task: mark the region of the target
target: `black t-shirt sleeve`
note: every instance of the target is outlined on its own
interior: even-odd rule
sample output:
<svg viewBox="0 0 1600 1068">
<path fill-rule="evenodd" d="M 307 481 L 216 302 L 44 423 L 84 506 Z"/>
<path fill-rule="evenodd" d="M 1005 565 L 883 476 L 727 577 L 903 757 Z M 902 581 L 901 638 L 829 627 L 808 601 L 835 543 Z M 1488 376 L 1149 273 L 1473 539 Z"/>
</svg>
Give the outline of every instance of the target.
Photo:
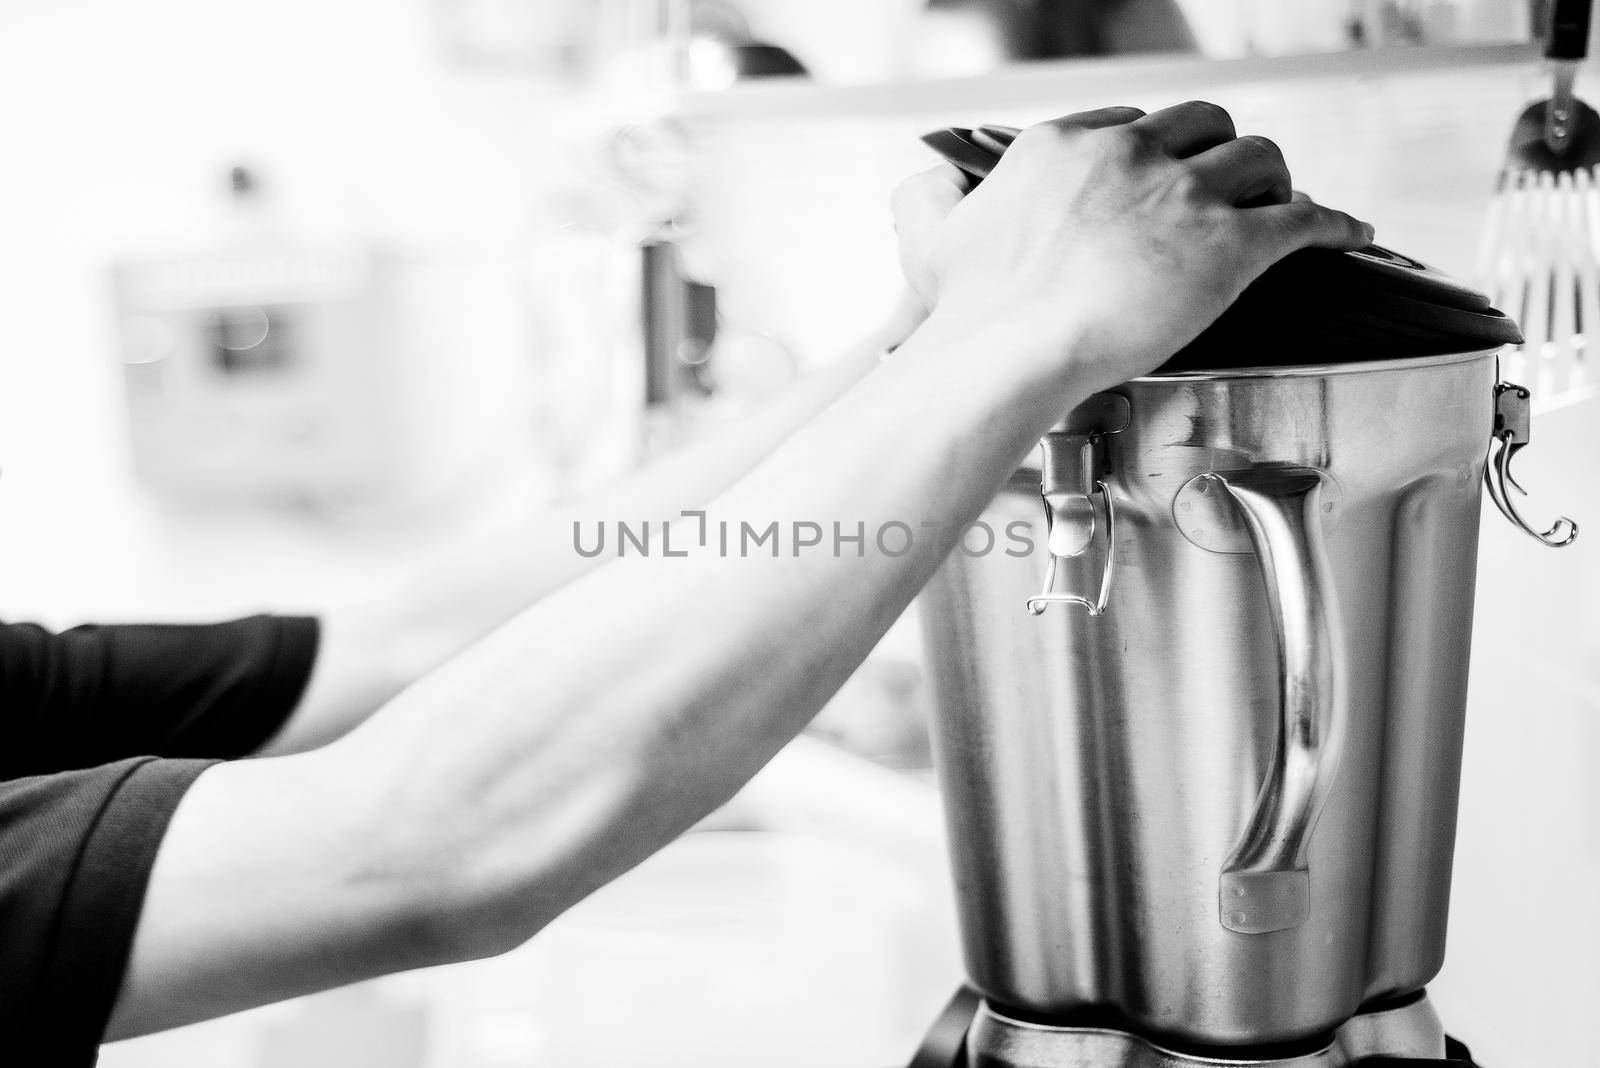
<svg viewBox="0 0 1600 1068">
<path fill-rule="evenodd" d="M 58 633 L 27 623 L 0 626 L 0 779 L 90 767 L 137 755 L 224 758 L 247 755 L 268 739 L 292 712 L 309 678 L 319 639 L 316 619 L 260 615 L 224 623 L 199 625 L 143 624 L 81 626 Z"/>
<path fill-rule="evenodd" d="M 38 1062 L 67 1066 L 92 1065 L 121 984 L 155 855 L 174 810 L 194 780 L 214 762 L 143 757 L 94 768 L 0 783 L 0 1016 L 0 1049 L 47 1051 Z"/>
</svg>

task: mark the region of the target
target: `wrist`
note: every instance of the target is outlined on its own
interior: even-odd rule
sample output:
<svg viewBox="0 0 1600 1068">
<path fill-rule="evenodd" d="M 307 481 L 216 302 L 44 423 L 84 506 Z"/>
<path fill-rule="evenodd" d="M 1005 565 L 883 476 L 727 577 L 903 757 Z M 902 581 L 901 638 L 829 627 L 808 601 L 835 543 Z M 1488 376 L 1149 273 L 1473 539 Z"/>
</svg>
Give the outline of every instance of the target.
<svg viewBox="0 0 1600 1068">
<path fill-rule="evenodd" d="M 1073 322 L 1063 322 L 1061 316 L 1035 317 L 1005 308 L 979 314 L 936 307 L 914 335 L 919 347 L 950 352 L 981 370 L 987 378 L 1003 380 L 1031 390 L 1053 393 L 1080 392 L 1085 396 L 1100 386 L 1089 387 L 1094 371 L 1091 347 L 1086 343 L 1085 333 Z"/>
<path fill-rule="evenodd" d="M 881 351 L 893 350 L 908 339 L 928 318 L 929 310 L 920 297 L 907 286 L 902 292 L 888 315 L 867 339 L 869 344 Z"/>
<path fill-rule="evenodd" d="M 956 411 L 978 413 L 979 426 L 1020 435 L 1019 442 L 1028 446 L 1102 385 L 1094 385 L 1093 366 L 1084 357 L 1085 347 L 1068 332 L 1051 332 L 1012 316 L 960 316 L 936 310 L 916 333 L 886 360 L 885 370 L 924 383 L 923 394 L 937 399 L 932 407 L 953 403 Z"/>
</svg>

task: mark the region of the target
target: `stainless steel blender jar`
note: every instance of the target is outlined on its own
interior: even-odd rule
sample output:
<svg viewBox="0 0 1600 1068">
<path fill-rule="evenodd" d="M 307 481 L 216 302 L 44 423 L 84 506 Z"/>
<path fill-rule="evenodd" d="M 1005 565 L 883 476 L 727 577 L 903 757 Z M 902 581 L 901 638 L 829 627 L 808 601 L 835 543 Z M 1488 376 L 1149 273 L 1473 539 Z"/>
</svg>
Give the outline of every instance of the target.
<svg viewBox="0 0 1600 1068">
<path fill-rule="evenodd" d="M 982 517 L 991 531 L 1029 531 L 1032 551 L 954 553 L 927 590 L 921 607 L 936 698 L 935 759 L 946 807 L 966 966 L 986 1004 L 966 1038 L 968 1065 L 1076 1068 L 1249 1064 L 1339 1068 L 1377 1057 L 1444 1058 L 1445 1036 L 1421 992 L 1442 965 L 1462 743 L 1482 484 L 1507 517 L 1547 545 L 1569 544 L 1577 529 L 1565 518 L 1541 531 L 1518 513 L 1509 460 L 1528 439 L 1528 391 L 1498 380 L 1496 352 L 1518 332 L 1479 295 L 1414 261 L 1375 247 L 1356 253 L 1300 252 L 1264 275 L 1225 317 L 1157 373 L 1094 396 L 1063 416 Z"/>
</svg>

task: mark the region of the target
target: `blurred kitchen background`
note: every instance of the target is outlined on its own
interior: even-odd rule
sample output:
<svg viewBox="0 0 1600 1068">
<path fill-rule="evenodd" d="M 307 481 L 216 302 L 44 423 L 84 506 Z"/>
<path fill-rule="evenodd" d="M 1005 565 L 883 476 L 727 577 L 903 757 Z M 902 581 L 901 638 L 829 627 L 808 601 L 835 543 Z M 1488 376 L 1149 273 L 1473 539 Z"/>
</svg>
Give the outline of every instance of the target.
<svg viewBox="0 0 1600 1068">
<path fill-rule="evenodd" d="M 579 493 L 781 390 L 879 326 L 900 293 L 886 199 L 898 179 L 933 162 L 915 136 L 938 125 L 1026 122 L 1102 104 L 1212 99 L 1282 145 L 1302 189 L 1377 223 L 1381 241 L 1466 276 L 1512 118 L 1548 87 L 1521 0 L 274 0 L 2 0 L 0 26 L 0 612 L 45 621 L 218 618 L 263 609 L 304 612 L 392 581 L 453 537 L 518 503 Z M 914 626 L 899 625 L 806 737 L 726 812 L 504 959 L 411 974 L 106 1049 L 106 1068 L 364 1068 L 734 1064 L 876 1066 L 902 1063 L 960 974 L 924 731 L 925 693 Z M 1434 997 L 1484 1062 L 1510 1068 L 1579 1063 L 1600 1035 L 1600 613 L 1595 539 L 1550 555 L 1499 522 L 1486 524 L 1450 956 Z M 1589 399 L 1546 396 L 1524 477 L 1539 500 L 1600 523 L 1600 434 Z"/>
</svg>

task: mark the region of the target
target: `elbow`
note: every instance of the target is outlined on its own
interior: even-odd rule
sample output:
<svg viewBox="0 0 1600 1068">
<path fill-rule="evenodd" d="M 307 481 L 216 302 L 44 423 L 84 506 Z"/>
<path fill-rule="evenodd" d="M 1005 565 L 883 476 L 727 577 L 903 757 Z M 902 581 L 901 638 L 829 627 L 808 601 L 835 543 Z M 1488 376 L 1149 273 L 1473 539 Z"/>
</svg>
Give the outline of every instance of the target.
<svg viewBox="0 0 1600 1068">
<path fill-rule="evenodd" d="M 534 909 L 509 897 L 490 880 L 478 875 L 479 866 L 458 855 L 454 850 L 418 850 L 409 874 L 397 880 L 381 929 L 389 971 L 408 970 L 483 959 L 500 955 L 524 944 L 544 925 Z"/>
<path fill-rule="evenodd" d="M 502 881 L 490 876 L 481 839 L 458 833 L 438 818 L 404 818 L 408 814 L 376 803 L 363 805 L 365 813 L 342 839 L 357 844 L 336 861 L 341 868 L 337 892 L 349 902 L 347 923 L 366 932 L 377 975 L 488 958 L 506 952 L 529 940 L 543 924 L 516 894 L 508 892 Z"/>
<path fill-rule="evenodd" d="M 360 869 L 386 887 L 382 894 L 389 907 L 384 927 L 403 968 L 415 968 L 492 957 L 521 946 L 564 911 L 634 865 L 687 826 L 676 806 L 659 804 L 658 778 L 631 760 L 551 762 L 496 757 L 490 764 L 508 764 L 516 777 L 510 785 L 474 766 L 484 758 L 430 736 L 431 749 L 385 746 L 384 760 L 393 771 L 382 775 L 365 796 Z"/>
<path fill-rule="evenodd" d="M 507 902 L 488 888 L 451 875 L 429 908 L 425 936 L 442 963 L 458 963 L 495 957 L 520 947 L 541 930 L 545 921 L 533 915 L 535 910 Z"/>
<path fill-rule="evenodd" d="M 389 853 L 403 861 L 386 866 L 396 874 L 383 927 L 395 955 L 391 970 L 407 970 L 495 957 L 520 947 L 569 907 L 596 887 L 586 864 L 553 864 L 540 848 L 519 837 L 496 833 L 484 826 L 464 835 L 436 824 L 417 828 L 402 836 L 411 840 Z"/>
<path fill-rule="evenodd" d="M 405 893 L 409 904 L 393 926 L 396 942 L 412 956 L 408 968 L 485 959 L 519 948 L 565 911 L 641 860 L 652 849 L 583 839 L 553 849 L 548 841 L 530 842 L 526 836 L 485 833 L 467 845 L 443 837 L 415 855 L 428 858 Z"/>
</svg>

